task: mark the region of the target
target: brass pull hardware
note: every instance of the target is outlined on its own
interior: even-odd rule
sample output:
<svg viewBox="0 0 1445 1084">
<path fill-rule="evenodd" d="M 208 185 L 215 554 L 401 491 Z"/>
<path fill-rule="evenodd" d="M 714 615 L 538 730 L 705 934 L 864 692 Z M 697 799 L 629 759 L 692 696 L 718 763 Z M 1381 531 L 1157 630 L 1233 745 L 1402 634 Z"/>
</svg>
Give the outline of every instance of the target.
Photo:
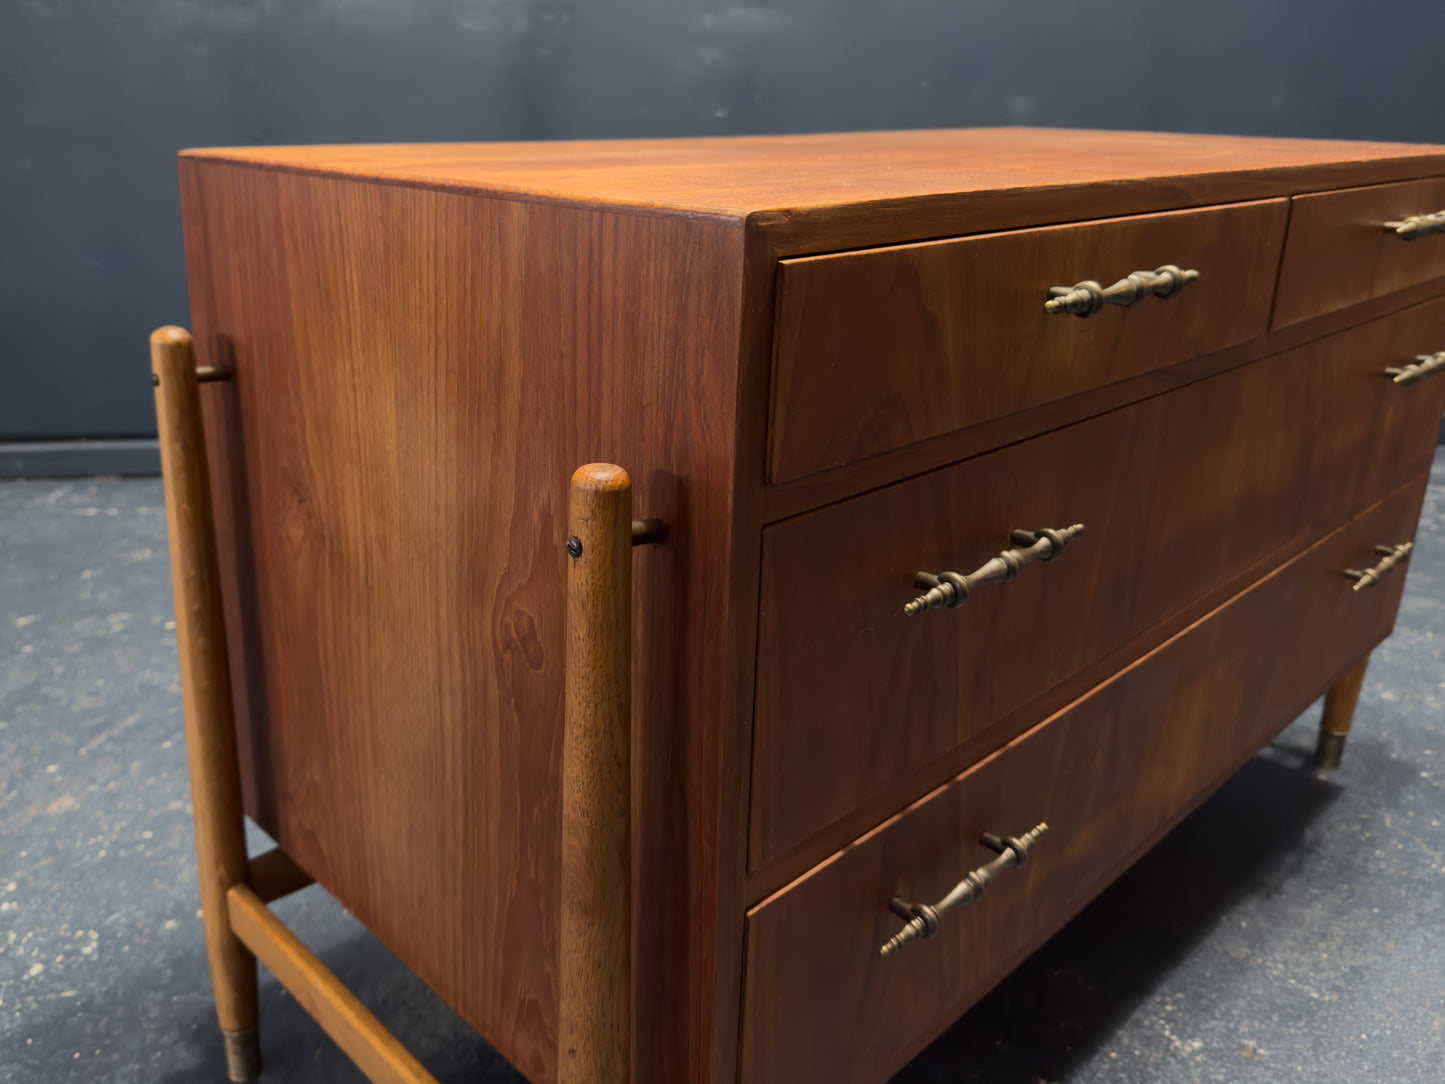
<svg viewBox="0 0 1445 1084">
<path fill-rule="evenodd" d="M 665 524 L 659 519 L 654 517 L 640 520 L 635 519 L 630 521 L 630 530 L 631 546 L 636 547 L 657 543 L 667 539 L 667 530 Z M 581 557 L 584 549 L 581 540 L 575 536 L 570 536 L 565 543 L 566 552 L 573 558 Z"/>
<path fill-rule="evenodd" d="M 945 571 L 937 574 L 922 571 L 915 573 L 915 588 L 926 588 L 926 592 L 904 606 L 904 615 L 913 616 L 930 609 L 959 607 L 965 604 L 973 588 L 990 584 L 1011 582 L 1034 560 L 1054 561 L 1061 555 L 1065 547 L 1086 530 L 1084 524 L 1075 524 L 1060 530 L 1042 529 L 1036 531 L 1015 529 L 1009 538 L 1014 548 L 1004 550 L 968 575 Z"/>
<path fill-rule="evenodd" d="M 1385 222 L 1384 229 L 1408 241 L 1445 231 L 1445 210 L 1433 213 L 1410 216 L 1401 221 Z"/>
<path fill-rule="evenodd" d="M 935 936 L 938 932 L 942 916 L 953 909 L 972 903 L 983 895 L 997 874 L 1007 869 L 1024 865 L 1038 839 L 1049 830 L 1047 823 L 1041 823 L 1020 837 L 1000 837 L 987 832 L 980 837 L 980 844 L 996 853 L 998 857 L 969 873 L 938 903 L 931 905 L 913 904 L 895 897 L 890 903 L 890 910 L 908 922 L 902 930 L 880 947 L 880 956 L 889 957 L 908 944 Z"/>
<path fill-rule="evenodd" d="M 1183 270 L 1176 265 L 1164 265 L 1153 271 L 1135 271 L 1105 289 L 1095 280 L 1085 280 L 1072 287 L 1055 286 L 1050 288 L 1044 308 L 1048 314 L 1070 314 L 1086 319 L 1100 312 L 1106 304 L 1128 308 L 1150 297 L 1170 298 L 1200 278 L 1198 270 Z"/>
<path fill-rule="evenodd" d="M 1413 543 L 1409 542 L 1394 546 L 1381 545 L 1375 547 L 1375 552 L 1384 556 L 1380 562 L 1368 570 L 1346 569 L 1343 575 L 1355 581 L 1352 590 L 1359 591 L 1372 586 L 1379 582 L 1399 564 L 1408 558 L 1413 548 Z"/>
<path fill-rule="evenodd" d="M 1445 351 L 1429 355 L 1418 355 L 1414 363 L 1403 367 L 1386 368 L 1385 374 L 1391 376 L 1394 383 L 1403 386 L 1408 386 L 1445 370 Z"/>
</svg>

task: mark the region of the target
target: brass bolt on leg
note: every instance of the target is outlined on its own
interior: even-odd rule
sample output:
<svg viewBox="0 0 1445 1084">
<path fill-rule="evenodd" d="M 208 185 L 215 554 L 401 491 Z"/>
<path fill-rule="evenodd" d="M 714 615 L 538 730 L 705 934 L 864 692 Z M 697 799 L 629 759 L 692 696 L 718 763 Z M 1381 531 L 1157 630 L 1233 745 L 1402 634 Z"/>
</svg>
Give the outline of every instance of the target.
<svg viewBox="0 0 1445 1084">
<path fill-rule="evenodd" d="M 1335 770 L 1341 766 L 1343 753 L 1370 659 L 1366 656 L 1332 686 L 1326 696 L 1315 760 L 1317 767 L 1327 770 Z"/>
<path fill-rule="evenodd" d="M 236 1030 L 222 1030 L 228 1079 L 236 1084 L 248 1084 L 259 1077 L 261 1069 L 258 1034 L 255 1027 Z"/>
<path fill-rule="evenodd" d="M 1347 734 L 1337 734 L 1322 728 L 1320 732 L 1315 757 L 1316 766 L 1325 770 L 1335 770 L 1341 767 L 1343 752 L 1346 744 Z"/>
</svg>

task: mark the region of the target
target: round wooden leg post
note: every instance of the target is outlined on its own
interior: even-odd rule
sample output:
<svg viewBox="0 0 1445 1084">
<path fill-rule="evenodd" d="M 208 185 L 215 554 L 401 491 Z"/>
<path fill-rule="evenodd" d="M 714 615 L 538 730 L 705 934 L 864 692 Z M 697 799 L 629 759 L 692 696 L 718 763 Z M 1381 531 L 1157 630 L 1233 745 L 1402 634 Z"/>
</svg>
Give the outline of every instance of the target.
<svg viewBox="0 0 1445 1084">
<path fill-rule="evenodd" d="M 630 1084 L 631 996 L 630 969 L 630 717 L 631 483 L 626 471 L 613 465 L 593 464 L 579 468 L 573 476 L 569 504 L 565 720 L 562 789 L 562 848 L 559 1009 L 559 1084 Z"/>
<path fill-rule="evenodd" d="M 1326 696 L 1315 760 L 1318 767 L 1332 770 L 1340 767 L 1344 748 L 1369 663 L 1368 655 L 1330 688 Z"/>
<path fill-rule="evenodd" d="M 209 484 L 192 339 L 184 329 L 165 326 L 151 336 L 152 371 L 163 469 L 174 590 L 185 730 L 192 794 L 201 902 L 217 1012 L 223 1035 L 229 1079 L 236 1082 L 253 1081 L 259 1074 L 257 975 L 255 959 L 230 929 L 226 892 L 234 885 L 245 882 L 247 863 L 238 761 Z"/>
</svg>

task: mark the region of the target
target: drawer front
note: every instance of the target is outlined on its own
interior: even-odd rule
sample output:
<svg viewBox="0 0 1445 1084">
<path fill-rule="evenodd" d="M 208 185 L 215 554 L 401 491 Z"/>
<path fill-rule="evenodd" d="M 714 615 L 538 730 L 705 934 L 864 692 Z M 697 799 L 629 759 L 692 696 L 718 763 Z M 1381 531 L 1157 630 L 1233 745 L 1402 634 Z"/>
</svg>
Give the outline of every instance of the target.
<svg viewBox="0 0 1445 1084">
<path fill-rule="evenodd" d="M 780 268 L 770 451 L 770 479 L 776 483 L 845 464 L 1245 341 L 1266 330 L 1289 201 L 1267 201 L 1009 232 L 783 261 Z M 1049 288 L 1093 280 L 1107 287 L 1130 273 L 1170 265 L 1199 272 L 1200 278 L 1166 299 L 1151 295 L 1128 309 L 1107 305 L 1093 317 L 1045 312 Z"/>
<path fill-rule="evenodd" d="M 750 844 L 752 870 L 779 859 L 793 873 L 938 781 L 937 772 L 962 766 L 1090 685 L 1198 611 L 1219 601 L 1429 466 L 1445 396 L 1445 374 L 1401 387 L 1384 373 L 1445 345 L 1445 302 L 1434 302 L 1134 405 L 778 525 L 764 531 Z M 1008 545 L 1012 529 L 1063 528 L 1079 522 L 1087 527 L 1056 562 L 1034 562 L 1014 582 L 977 588 L 964 606 L 904 616 L 916 571 L 970 573 Z"/>
<path fill-rule="evenodd" d="M 1341 570 L 1375 563 L 1374 545 L 1410 539 L 1427 474 L 1025 735 L 893 818 L 748 913 L 742 1079 L 753 1084 L 789 1084 L 802 1080 L 871 1084 L 887 1079 L 1100 890 L 1391 629 L 1404 579 L 1399 569 L 1368 590 L 1354 591 Z M 1049 825 L 1024 868 L 1001 871 L 983 898 L 943 915 L 936 938 L 913 943 L 882 959 L 879 948 L 904 926 L 888 908 L 891 898 L 935 904 L 969 871 L 995 857 L 978 844 L 982 833 L 1021 835 L 1040 821 Z"/>
<path fill-rule="evenodd" d="M 1273 325 L 1278 328 L 1445 276 L 1445 231 L 1407 240 L 1384 225 L 1436 212 L 1445 213 L 1445 177 L 1300 196 L 1293 199 Z"/>
</svg>

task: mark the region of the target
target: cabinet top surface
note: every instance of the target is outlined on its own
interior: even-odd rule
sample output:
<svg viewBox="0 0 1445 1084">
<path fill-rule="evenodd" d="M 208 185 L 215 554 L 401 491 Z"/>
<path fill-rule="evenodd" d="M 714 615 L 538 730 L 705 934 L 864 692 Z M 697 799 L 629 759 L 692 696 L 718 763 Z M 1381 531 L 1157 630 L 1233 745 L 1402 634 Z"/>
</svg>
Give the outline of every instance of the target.
<svg viewBox="0 0 1445 1084">
<path fill-rule="evenodd" d="M 1302 191 L 1445 173 L 1445 146 L 1387 143 L 1055 129 L 981 128 L 745 137 L 511 143 L 348 145 L 204 149 L 182 152 L 182 158 L 516 198 L 745 217 L 762 213 L 987 193 L 1103 186 L 1167 187 L 1187 178 L 1219 178 L 1223 197 L 1249 198 L 1241 179 L 1258 180 L 1263 195 L 1273 183 Z"/>
</svg>

